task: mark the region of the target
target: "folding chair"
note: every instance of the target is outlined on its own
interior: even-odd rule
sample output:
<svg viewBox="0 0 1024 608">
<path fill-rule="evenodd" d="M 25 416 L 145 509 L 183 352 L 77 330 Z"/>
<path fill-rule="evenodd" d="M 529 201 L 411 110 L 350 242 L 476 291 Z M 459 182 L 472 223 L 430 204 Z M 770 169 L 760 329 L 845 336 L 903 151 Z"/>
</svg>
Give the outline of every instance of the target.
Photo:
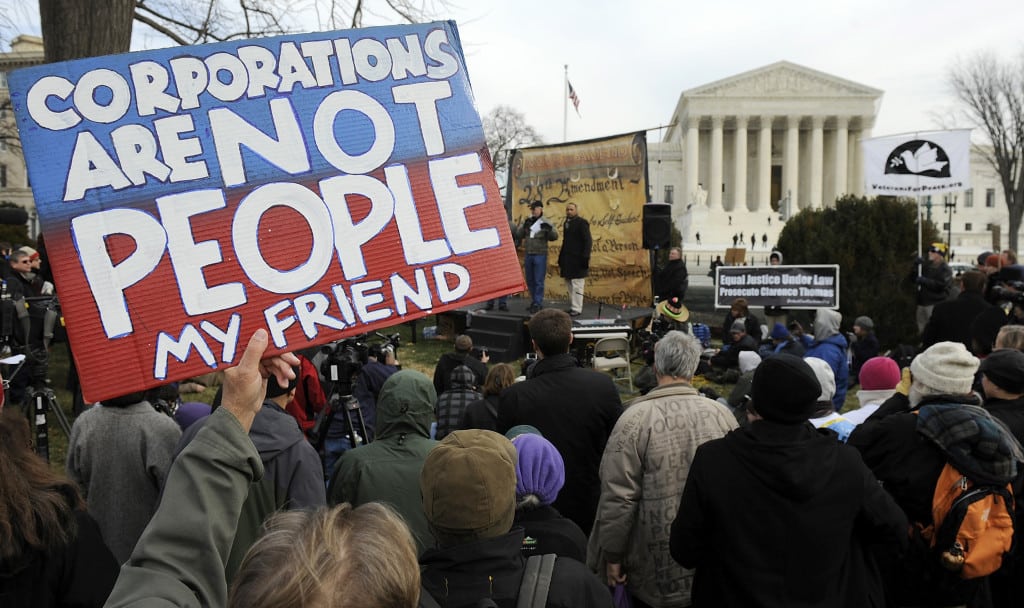
<svg viewBox="0 0 1024 608">
<path fill-rule="evenodd" d="M 605 372 L 611 371 L 615 382 L 627 381 L 631 394 L 634 390 L 630 360 L 629 343 L 628 338 L 612 337 L 598 339 L 594 346 L 593 369 Z M 624 378 L 617 370 L 626 369 Z"/>
</svg>

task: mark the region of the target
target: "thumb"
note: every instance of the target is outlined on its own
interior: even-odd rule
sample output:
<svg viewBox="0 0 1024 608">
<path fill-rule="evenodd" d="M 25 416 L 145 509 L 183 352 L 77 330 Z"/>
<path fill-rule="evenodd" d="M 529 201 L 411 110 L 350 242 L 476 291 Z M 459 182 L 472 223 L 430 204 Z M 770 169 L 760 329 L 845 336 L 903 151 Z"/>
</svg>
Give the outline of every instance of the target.
<svg viewBox="0 0 1024 608">
<path fill-rule="evenodd" d="M 264 353 L 268 347 L 269 341 L 268 333 L 265 329 L 261 328 L 255 331 L 251 337 L 239 361 L 238 366 L 243 369 L 251 370 L 255 371 L 259 369 L 259 365 Z"/>
</svg>

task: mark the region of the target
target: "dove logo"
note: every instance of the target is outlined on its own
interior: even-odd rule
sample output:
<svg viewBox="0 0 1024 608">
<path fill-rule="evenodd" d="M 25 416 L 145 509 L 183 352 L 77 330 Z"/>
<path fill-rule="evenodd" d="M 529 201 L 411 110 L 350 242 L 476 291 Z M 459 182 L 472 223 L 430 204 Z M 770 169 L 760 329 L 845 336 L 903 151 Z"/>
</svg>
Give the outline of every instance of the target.
<svg viewBox="0 0 1024 608">
<path fill-rule="evenodd" d="M 887 157 L 884 173 L 889 174 L 914 175 L 939 178 L 951 178 L 949 157 L 942 147 L 931 141 L 917 139 L 903 143 L 892 151 Z"/>
</svg>

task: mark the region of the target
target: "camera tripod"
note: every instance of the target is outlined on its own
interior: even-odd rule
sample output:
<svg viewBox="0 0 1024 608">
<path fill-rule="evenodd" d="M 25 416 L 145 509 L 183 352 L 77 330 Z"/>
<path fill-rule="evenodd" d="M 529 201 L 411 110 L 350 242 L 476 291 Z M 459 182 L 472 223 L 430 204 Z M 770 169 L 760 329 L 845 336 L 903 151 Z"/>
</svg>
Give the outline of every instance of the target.
<svg viewBox="0 0 1024 608">
<path fill-rule="evenodd" d="M 27 387 L 24 400 L 26 412 L 32 426 L 36 453 L 49 463 L 49 442 L 48 413 L 53 415 L 66 438 L 70 438 L 71 430 L 71 425 L 55 396 L 53 390 L 41 383 L 35 382 Z M 21 371 L 28 359 L 22 359 L 4 381 L 6 386 Z"/>
</svg>

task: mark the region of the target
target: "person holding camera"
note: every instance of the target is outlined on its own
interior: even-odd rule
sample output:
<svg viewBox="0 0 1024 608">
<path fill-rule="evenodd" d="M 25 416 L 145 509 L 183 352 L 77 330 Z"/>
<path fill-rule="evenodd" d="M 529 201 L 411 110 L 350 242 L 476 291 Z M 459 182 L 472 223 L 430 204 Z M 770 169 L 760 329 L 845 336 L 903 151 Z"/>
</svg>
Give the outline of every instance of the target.
<svg viewBox="0 0 1024 608">
<path fill-rule="evenodd" d="M 517 227 L 514 235 L 516 239 L 523 243 L 525 254 L 525 277 L 531 296 L 531 304 L 528 311 L 532 314 L 540 311 L 543 301 L 545 279 L 547 268 L 548 242 L 557 240 L 558 236 L 556 228 L 543 216 L 544 206 L 542 202 L 538 200 L 530 204 L 531 217 L 527 218 Z"/>
</svg>

